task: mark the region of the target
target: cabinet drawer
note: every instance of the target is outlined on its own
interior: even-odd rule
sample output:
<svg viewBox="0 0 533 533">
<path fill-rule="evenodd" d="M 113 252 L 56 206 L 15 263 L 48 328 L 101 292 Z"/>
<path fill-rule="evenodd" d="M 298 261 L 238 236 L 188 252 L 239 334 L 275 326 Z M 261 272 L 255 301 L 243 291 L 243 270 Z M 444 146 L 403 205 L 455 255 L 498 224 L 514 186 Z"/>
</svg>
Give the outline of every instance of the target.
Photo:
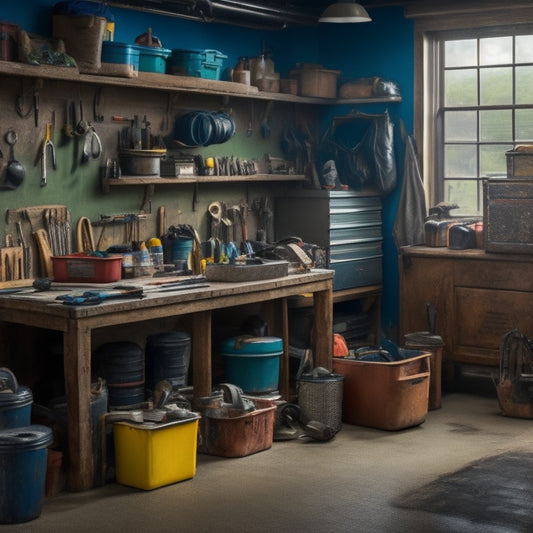
<svg viewBox="0 0 533 533">
<path fill-rule="evenodd" d="M 341 197 L 331 196 L 329 199 L 329 206 L 331 211 L 342 210 L 381 210 L 382 206 L 380 197 L 374 197 L 370 196 L 366 197 L 362 196 L 351 196 Z"/>
<path fill-rule="evenodd" d="M 382 216 L 381 211 L 371 210 L 365 210 L 361 211 L 353 210 L 332 210 L 330 214 L 330 228 L 332 229 L 344 227 L 362 227 L 372 225 L 381 225 L 382 221 Z"/>
<path fill-rule="evenodd" d="M 364 259 L 382 257 L 382 239 L 372 242 L 360 244 L 344 244 L 332 246 L 329 249 L 329 259 L 330 263 L 349 260 Z"/>
<path fill-rule="evenodd" d="M 457 287 L 455 291 L 455 317 L 456 331 L 454 340 L 456 345 L 472 346 L 497 350 L 504 335 L 513 328 L 517 328 L 525 334 L 529 336 L 533 335 L 533 313 L 531 313 L 533 294 L 504 290 L 494 290 Z"/>
<path fill-rule="evenodd" d="M 380 226 L 373 226 L 357 228 L 349 227 L 351 228 L 343 228 L 335 229 L 330 232 L 330 244 L 333 246 L 345 243 L 360 243 L 379 240 L 382 240 L 382 227 Z"/>
<path fill-rule="evenodd" d="M 332 262 L 330 266 L 335 272 L 333 283 L 333 290 L 341 290 L 351 288 L 378 284 L 382 284 L 382 257 L 376 257 L 374 258 L 362 259 L 336 262 Z"/>
<path fill-rule="evenodd" d="M 520 262 L 500 261 L 492 260 L 488 261 L 482 260 L 462 260 L 455 262 L 454 267 L 455 286 L 463 286 L 485 288 L 506 289 L 520 291 L 533 291 L 533 262 Z"/>
</svg>

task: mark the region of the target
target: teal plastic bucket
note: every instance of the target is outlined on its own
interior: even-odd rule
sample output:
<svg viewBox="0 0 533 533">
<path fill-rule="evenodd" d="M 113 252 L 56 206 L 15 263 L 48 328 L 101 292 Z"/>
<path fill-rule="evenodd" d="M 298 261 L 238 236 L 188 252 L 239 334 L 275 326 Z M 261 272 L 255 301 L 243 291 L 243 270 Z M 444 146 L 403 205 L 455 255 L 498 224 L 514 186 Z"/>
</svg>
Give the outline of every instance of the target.
<svg viewBox="0 0 533 533">
<path fill-rule="evenodd" d="M 221 343 L 219 351 L 224 360 L 226 378 L 227 382 L 237 385 L 245 392 L 251 394 L 261 394 L 278 390 L 279 380 L 280 357 L 283 352 L 283 342 L 280 338 L 268 336 L 261 337 L 243 336 L 227 339 Z"/>
<path fill-rule="evenodd" d="M 8 368 L 0 368 L 0 390 L 2 391 L 0 395 L 0 429 L 18 428 L 30 425 L 31 421 L 31 408 L 33 401 L 32 391 L 27 387 L 19 385 L 15 376 Z"/>
<path fill-rule="evenodd" d="M 0 493 L 0 524 L 10 524 L 24 522 L 32 520 L 40 516 L 45 493 L 48 446 L 52 443 L 53 437 L 51 428 L 40 425 L 32 425 L 24 427 L 0 430 L 0 486 L 4 488 Z"/>
</svg>

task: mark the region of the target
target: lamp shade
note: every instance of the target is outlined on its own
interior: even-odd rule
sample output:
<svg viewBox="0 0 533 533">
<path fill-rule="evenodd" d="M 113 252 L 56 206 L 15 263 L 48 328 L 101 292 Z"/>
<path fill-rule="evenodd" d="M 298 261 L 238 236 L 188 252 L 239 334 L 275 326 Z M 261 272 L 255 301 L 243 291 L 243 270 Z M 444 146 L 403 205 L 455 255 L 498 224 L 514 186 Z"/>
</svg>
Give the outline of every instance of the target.
<svg viewBox="0 0 533 533">
<path fill-rule="evenodd" d="M 335 3 L 326 8 L 319 19 L 319 22 L 330 23 L 346 23 L 367 22 L 371 21 L 371 19 L 364 7 L 357 3 L 353 2 L 342 2 L 340 3 Z"/>
</svg>

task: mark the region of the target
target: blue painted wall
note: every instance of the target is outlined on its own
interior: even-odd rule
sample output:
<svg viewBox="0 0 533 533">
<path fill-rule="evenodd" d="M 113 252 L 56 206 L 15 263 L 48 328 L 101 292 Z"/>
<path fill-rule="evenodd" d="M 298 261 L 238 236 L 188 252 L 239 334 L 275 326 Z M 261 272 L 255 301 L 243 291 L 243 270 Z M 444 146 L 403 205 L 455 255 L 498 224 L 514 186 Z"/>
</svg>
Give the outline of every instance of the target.
<svg viewBox="0 0 533 533">
<path fill-rule="evenodd" d="M 396 214 L 403 170 L 403 145 L 400 139 L 398 123 L 401 118 L 404 122 L 408 133 L 412 133 L 413 111 L 413 26 L 411 21 L 404 19 L 402 8 L 371 9 L 372 23 L 345 25 L 334 24 L 278 31 L 260 31 L 226 25 L 203 23 L 127 10 L 112 8 L 116 21 L 115 42 L 131 42 L 150 26 L 166 48 L 217 49 L 228 56 L 227 64 L 232 67 L 241 55 L 255 56 L 264 45 L 272 50 L 277 69 L 284 77 L 297 62 L 321 63 L 325 68 L 342 70 L 344 79 L 378 76 L 398 82 L 401 86 L 403 101 L 386 106 L 396 127 L 396 154 L 400 181 L 397 188 L 384 202 L 384 290 L 382 322 L 385 335 L 395 339 L 398 323 L 398 269 L 397 252 L 391 235 Z M 25 30 L 47 36 L 51 35 L 53 0 L 28 0 L 24 2 L 4 2 L 0 11 L 0 19 L 16 23 Z M 353 109 L 348 106 L 325 109 L 321 127 L 326 128 L 334 114 L 343 114 Z M 357 107 L 368 112 L 382 112 L 385 106 L 376 104 Z"/>
</svg>

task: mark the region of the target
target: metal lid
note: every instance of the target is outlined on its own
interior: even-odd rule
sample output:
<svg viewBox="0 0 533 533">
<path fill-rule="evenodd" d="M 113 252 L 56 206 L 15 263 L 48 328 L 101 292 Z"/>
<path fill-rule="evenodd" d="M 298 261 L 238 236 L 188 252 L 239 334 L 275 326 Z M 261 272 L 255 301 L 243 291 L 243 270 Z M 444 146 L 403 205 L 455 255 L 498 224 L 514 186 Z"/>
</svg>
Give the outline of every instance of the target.
<svg viewBox="0 0 533 533">
<path fill-rule="evenodd" d="M 255 337 L 247 335 L 242 335 L 244 336 L 234 337 L 223 341 L 220 345 L 220 353 L 223 355 L 239 355 L 243 356 L 250 355 L 277 355 L 283 353 L 283 341 L 281 338 L 270 336 Z"/>
<path fill-rule="evenodd" d="M 19 386 L 18 382 L 14 374 L 8 368 L 2 367 L 0 370 L 0 409 L 13 406 L 19 406 L 31 403 L 33 399 L 31 390 L 27 387 L 23 386 Z"/>
<path fill-rule="evenodd" d="M 13 452 L 19 452 L 43 448 L 52 443 L 53 437 L 51 428 L 41 425 L 31 425 L 29 426 L 0 430 L 0 453 Z"/>
</svg>

